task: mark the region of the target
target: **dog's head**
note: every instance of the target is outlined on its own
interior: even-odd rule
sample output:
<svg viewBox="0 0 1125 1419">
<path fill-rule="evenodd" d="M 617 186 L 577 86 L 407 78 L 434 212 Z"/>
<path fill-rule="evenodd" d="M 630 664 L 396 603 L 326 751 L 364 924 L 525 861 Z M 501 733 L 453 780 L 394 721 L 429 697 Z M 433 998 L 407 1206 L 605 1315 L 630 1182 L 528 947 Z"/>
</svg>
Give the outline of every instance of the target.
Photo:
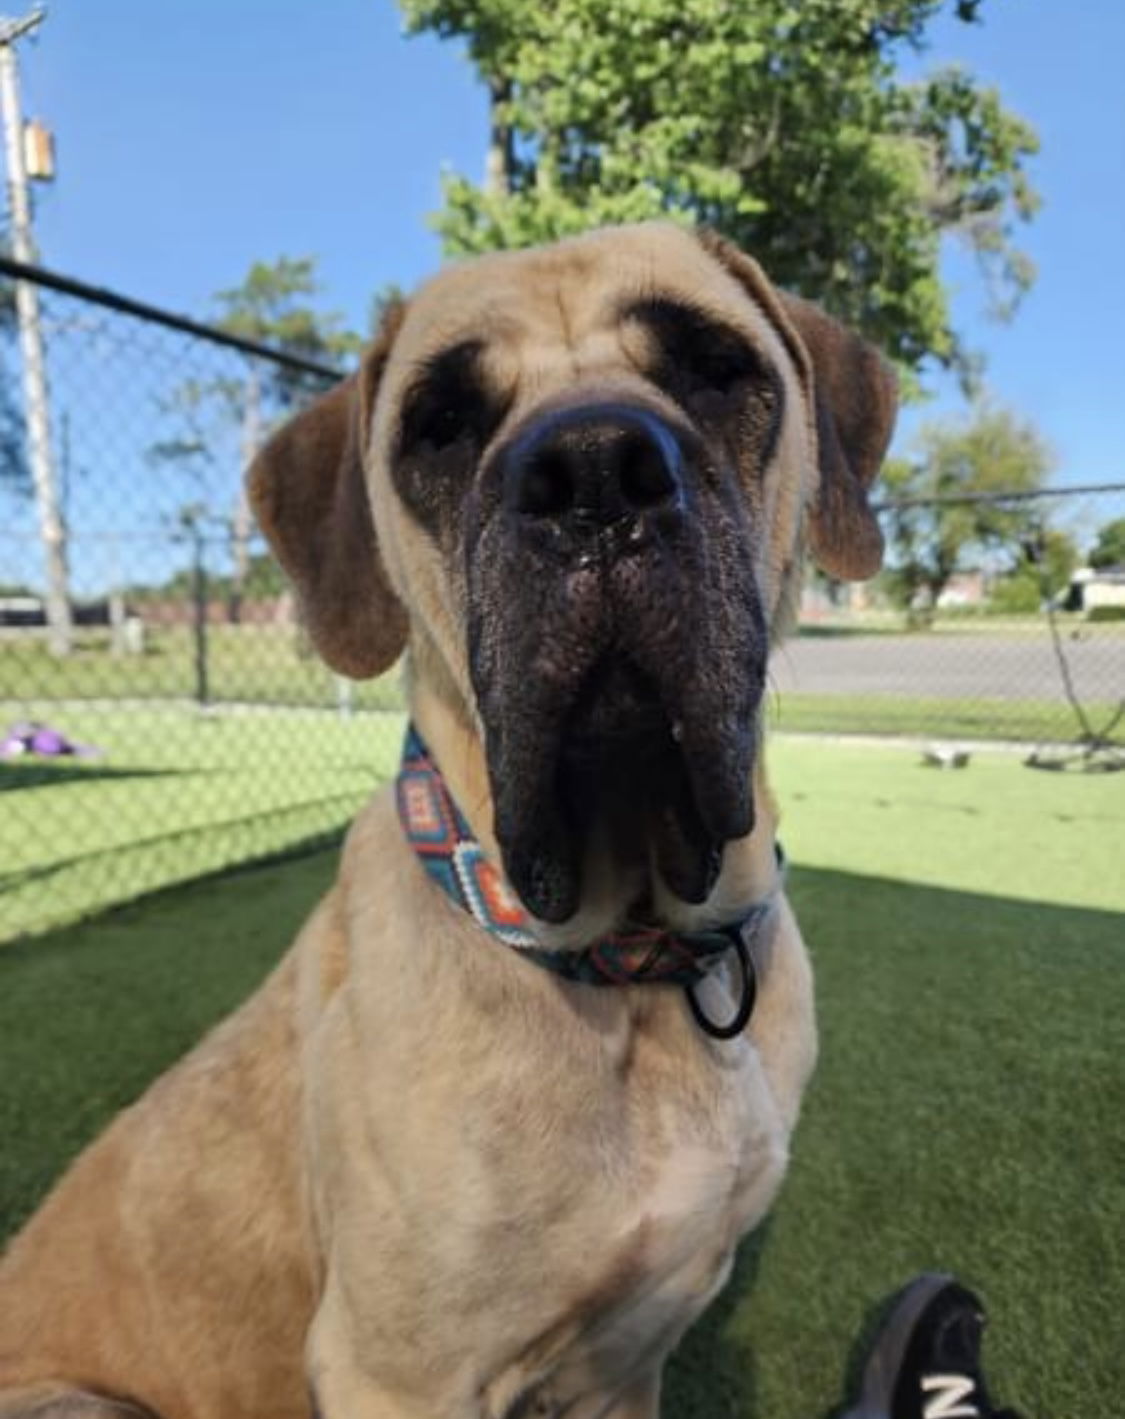
<svg viewBox="0 0 1125 1419">
<path fill-rule="evenodd" d="M 366 677 L 386 669 L 409 643 L 417 682 L 480 731 L 492 795 L 493 829 L 508 878 L 532 914 L 548 924 L 571 919 L 606 862 L 627 906 L 668 898 L 698 904 L 712 891 L 725 844 L 749 834 L 754 822 L 752 772 L 768 651 L 796 593 L 803 544 L 832 576 L 863 579 L 878 568 L 883 544 L 866 496 L 891 435 L 895 382 L 874 351 L 808 304 L 774 290 L 755 262 L 722 240 L 659 224 L 599 232 L 544 249 L 488 257 L 444 271 L 390 317 L 359 372 L 290 423 L 265 446 L 249 475 L 256 514 L 300 596 L 309 630 L 327 663 L 347 675 Z"/>
</svg>

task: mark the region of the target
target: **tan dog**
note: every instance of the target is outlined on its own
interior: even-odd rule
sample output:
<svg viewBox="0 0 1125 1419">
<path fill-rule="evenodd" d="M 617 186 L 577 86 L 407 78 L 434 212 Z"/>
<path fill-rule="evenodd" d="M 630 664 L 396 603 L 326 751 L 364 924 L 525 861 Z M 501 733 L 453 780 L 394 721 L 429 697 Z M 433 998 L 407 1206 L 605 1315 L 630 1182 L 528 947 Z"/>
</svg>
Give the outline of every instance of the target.
<svg viewBox="0 0 1125 1419">
<path fill-rule="evenodd" d="M 110 1127 L 67 1173 L 0 1266 L 0 1414 L 90 1416 L 141 1408 L 172 1419 L 357 1419 L 495 1419 L 514 1414 L 654 1415 L 665 1357 L 726 1278 L 736 1243 L 774 1198 L 816 1046 L 809 967 L 795 921 L 781 898 L 754 952 L 759 996 L 747 1031 L 723 1042 L 700 1029 L 681 990 L 657 984 L 607 989 L 560 980 L 491 937 L 424 874 L 384 790 L 366 808 L 348 836 L 338 881 L 264 987 Z M 464 815 L 552 947 L 581 948 L 631 915 L 684 932 L 732 919 L 777 889 L 773 812 L 758 751 L 758 713 L 769 653 L 796 598 L 803 541 L 832 575 L 863 578 L 877 569 L 882 543 L 865 498 L 891 432 L 895 385 L 875 354 L 808 305 L 775 292 L 754 262 L 719 240 L 652 224 L 450 268 L 392 317 L 359 372 L 272 438 L 250 473 L 254 503 L 327 662 L 351 676 L 381 673 L 407 649 L 411 711 Z M 725 961 L 697 990 L 707 1017 L 729 1019 L 741 985 Z"/>
</svg>

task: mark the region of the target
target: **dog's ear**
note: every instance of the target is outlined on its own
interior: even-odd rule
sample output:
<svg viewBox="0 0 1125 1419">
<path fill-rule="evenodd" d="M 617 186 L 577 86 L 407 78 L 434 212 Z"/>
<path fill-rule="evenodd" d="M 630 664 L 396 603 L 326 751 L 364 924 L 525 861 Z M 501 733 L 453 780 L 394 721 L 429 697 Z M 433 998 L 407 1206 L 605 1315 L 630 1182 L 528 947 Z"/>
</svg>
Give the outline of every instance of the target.
<svg viewBox="0 0 1125 1419">
<path fill-rule="evenodd" d="M 400 306 L 389 311 L 377 340 L 366 352 L 359 370 L 291 419 L 268 440 L 253 461 L 247 475 L 251 505 L 278 561 L 295 586 L 305 623 L 319 653 L 333 670 L 353 678 L 368 678 L 388 669 L 404 648 L 408 626 L 406 612 L 390 587 L 380 556 L 363 468 L 371 415 L 381 375 L 404 314 Z"/>
<path fill-rule="evenodd" d="M 882 563 L 883 535 L 868 500 L 868 491 L 882 464 L 893 430 L 897 403 L 897 379 L 875 348 L 846 329 L 811 303 L 782 292 L 782 303 L 808 354 L 812 364 L 819 453 L 820 482 L 815 502 L 810 510 L 809 541 L 814 558 L 830 576 L 847 580 L 863 580 L 877 573 Z"/>
<path fill-rule="evenodd" d="M 882 462 L 893 430 L 897 401 L 897 378 L 875 349 L 806 300 L 776 290 L 755 262 L 731 243 L 711 232 L 700 236 L 706 249 L 717 258 L 774 320 L 791 350 L 814 403 L 818 443 L 819 487 L 809 512 L 808 537 L 813 557 L 831 577 L 858 581 L 876 574 L 882 562 L 883 537 L 867 495 Z"/>
</svg>

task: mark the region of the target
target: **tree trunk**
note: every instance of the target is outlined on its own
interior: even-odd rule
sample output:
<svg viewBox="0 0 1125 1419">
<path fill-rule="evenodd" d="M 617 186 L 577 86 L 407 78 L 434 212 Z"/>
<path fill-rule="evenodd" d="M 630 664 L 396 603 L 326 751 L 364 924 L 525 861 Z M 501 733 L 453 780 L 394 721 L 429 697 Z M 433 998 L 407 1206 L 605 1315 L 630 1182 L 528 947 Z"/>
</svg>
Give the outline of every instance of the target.
<svg viewBox="0 0 1125 1419">
<path fill-rule="evenodd" d="M 262 400 L 261 375 L 256 363 L 251 362 L 245 387 L 240 454 L 243 476 L 240 480 L 238 496 L 232 517 L 232 543 L 233 563 L 230 594 L 228 600 L 228 622 L 234 626 L 240 623 L 245 584 L 249 569 L 249 545 L 252 532 L 252 516 L 245 479 L 245 472 L 262 442 Z"/>
<path fill-rule="evenodd" d="M 505 196 L 511 192 L 514 162 L 512 129 L 508 123 L 497 116 L 498 107 L 510 100 L 512 91 L 511 81 L 503 78 L 492 78 L 489 82 L 490 108 L 490 120 L 489 141 L 485 170 L 485 190 L 491 196 Z"/>
<path fill-rule="evenodd" d="M 939 608 L 938 602 L 952 575 L 952 568 L 948 569 L 943 568 L 930 572 L 926 579 L 925 585 L 929 598 L 926 624 L 932 624 Z"/>
</svg>

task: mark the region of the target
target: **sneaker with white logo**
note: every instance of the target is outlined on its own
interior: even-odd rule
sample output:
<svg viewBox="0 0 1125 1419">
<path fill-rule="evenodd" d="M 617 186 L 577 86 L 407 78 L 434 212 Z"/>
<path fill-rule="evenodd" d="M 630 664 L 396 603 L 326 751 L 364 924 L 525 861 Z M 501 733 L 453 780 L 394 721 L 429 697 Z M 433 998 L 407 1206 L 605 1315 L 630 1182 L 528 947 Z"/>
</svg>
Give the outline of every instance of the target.
<svg viewBox="0 0 1125 1419">
<path fill-rule="evenodd" d="M 877 1336 L 865 1368 L 859 1402 L 842 1419 L 1019 1419 L 1014 1411 L 995 1408 L 990 1401 L 981 1368 L 981 1341 L 986 1318 L 979 1298 L 948 1275 L 924 1274 L 909 1284 L 896 1298 Z"/>
</svg>

